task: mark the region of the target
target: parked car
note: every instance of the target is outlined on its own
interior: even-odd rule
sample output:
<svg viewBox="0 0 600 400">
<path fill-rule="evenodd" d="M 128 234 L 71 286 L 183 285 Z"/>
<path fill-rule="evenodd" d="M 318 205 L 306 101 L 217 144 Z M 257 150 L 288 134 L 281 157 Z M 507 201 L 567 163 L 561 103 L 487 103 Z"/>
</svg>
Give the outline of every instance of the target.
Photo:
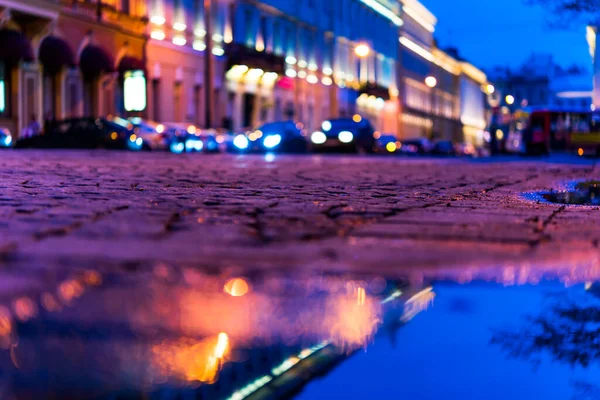
<svg viewBox="0 0 600 400">
<path fill-rule="evenodd" d="M 430 153 L 433 147 L 432 143 L 428 139 L 424 138 L 418 138 L 416 139 L 409 139 L 402 142 L 400 150 L 402 154 L 413 155 Z"/>
<path fill-rule="evenodd" d="M 265 152 L 290 153 L 307 153 L 309 146 L 306 137 L 307 133 L 302 123 L 291 121 L 277 121 L 275 122 L 267 123 L 252 131 L 245 134 L 236 135 L 233 140 L 234 147 L 239 151 L 264 153 Z"/>
<path fill-rule="evenodd" d="M 126 120 L 121 118 L 116 118 L 115 122 L 132 129 L 135 134 L 143 139 L 143 145 L 144 149 L 156 151 L 169 151 L 172 138 L 165 131 L 165 125 L 153 121 L 147 120 L 137 117 L 133 117 Z"/>
<path fill-rule="evenodd" d="M 142 150 L 143 144 L 143 139 L 139 137 L 131 130 L 106 118 L 102 118 L 84 117 L 55 121 L 49 125 L 47 131 L 41 134 L 18 140 L 15 147 L 24 148 L 66 148 L 89 149 L 99 148 L 131 150 L 137 151 Z"/>
<path fill-rule="evenodd" d="M 397 152 L 401 147 L 401 143 L 397 139 L 395 135 L 387 134 L 379 134 L 375 131 L 376 145 L 377 152 L 384 154 L 392 154 Z"/>
<path fill-rule="evenodd" d="M 0 127 L 0 148 L 5 148 L 12 147 L 13 141 L 11 133 L 9 129 Z"/>
<path fill-rule="evenodd" d="M 480 152 L 482 148 L 478 148 L 474 145 L 470 143 L 457 143 L 455 146 L 456 153 L 458 156 L 469 157 L 475 157 L 480 156 Z"/>
<path fill-rule="evenodd" d="M 203 133 L 201 129 L 192 124 L 182 123 L 164 123 L 165 129 L 165 133 L 168 134 L 171 139 L 170 150 L 175 153 L 192 152 L 218 152 L 219 148 L 214 133 L 209 132 Z"/>
<path fill-rule="evenodd" d="M 336 150 L 372 153 L 375 149 L 374 129 L 368 120 L 357 115 L 352 118 L 345 118 L 326 120 L 321 125 L 321 129 L 312 133 L 311 136 L 312 148 L 316 151 Z"/>
<path fill-rule="evenodd" d="M 435 155 L 444 156 L 456 156 L 456 150 L 453 142 L 449 140 L 438 140 L 433 143 L 431 149 L 431 153 Z"/>
</svg>

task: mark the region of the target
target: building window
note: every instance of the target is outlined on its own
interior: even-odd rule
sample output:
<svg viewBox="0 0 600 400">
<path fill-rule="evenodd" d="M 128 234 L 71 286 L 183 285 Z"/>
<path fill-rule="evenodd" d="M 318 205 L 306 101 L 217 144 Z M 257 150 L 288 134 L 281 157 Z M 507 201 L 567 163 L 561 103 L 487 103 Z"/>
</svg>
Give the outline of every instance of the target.
<svg viewBox="0 0 600 400">
<path fill-rule="evenodd" d="M 201 95 L 202 93 L 202 86 L 198 84 L 197 83 L 194 87 L 194 101 L 195 119 L 195 123 L 198 125 L 202 125 L 200 117 L 201 117 L 202 113 L 201 103 L 202 99 Z"/>
<path fill-rule="evenodd" d="M 182 82 L 175 82 L 174 87 L 174 117 L 176 122 L 181 122 L 182 120 Z"/>
<path fill-rule="evenodd" d="M 263 42 L 262 45 L 262 49 L 264 50 L 268 48 L 268 44 L 269 40 L 267 29 L 267 24 L 266 17 L 261 15 L 260 20 L 260 38 L 261 36 Z M 263 50 L 259 50 L 257 47 L 257 50 L 261 51 Z"/>
<path fill-rule="evenodd" d="M 0 63 L 0 116 L 5 117 L 10 116 L 10 88 L 9 75 L 5 68 L 4 64 Z"/>
<path fill-rule="evenodd" d="M 251 127 L 254 110 L 255 102 L 255 94 L 251 93 L 244 93 L 244 97 L 243 118 L 243 128 L 247 128 Z"/>
<path fill-rule="evenodd" d="M 126 112 L 139 112 L 145 110 L 146 106 L 146 79 L 143 71 L 139 70 L 125 72 L 123 84 L 124 100 L 124 107 Z"/>
<path fill-rule="evenodd" d="M 280 23 L 277 19 L 273 23 L 273 50 L 275 54 L 280 55 L 282 54 L 282 48 L 283 50 L 281 43 L 282 42 L 281 31 Z"/>
<path fill-rule="evenodd" d="M 281 100 L 280 98 L 276 98 L 274 108 L 274 119 L 277 120 L 281 120 L 282 118 L 282 109 Z"/>
<path fill-rule="evenodd" d="M 121 12 L 126 14 L 130 14 L 130 0 L 121 0 Z"/>
<path fill-rule="evenodd" d="M 160 121 L 160 80 L 158 79 L 153 79 L 152 82 L 152 95 L 153 115 L 153 119 L 156 121 Z"/>
<path fill-rule="evenodd" d="M 255 35 L 253 35 L 252 23 L 253 15 L 252 10 L 248 9 L 247 8 L 244 12 L 244 21 L 245 31 L 246 41 L 247 45 L 251 46 L 254 45 L 255 41 Z"/>
</svg>

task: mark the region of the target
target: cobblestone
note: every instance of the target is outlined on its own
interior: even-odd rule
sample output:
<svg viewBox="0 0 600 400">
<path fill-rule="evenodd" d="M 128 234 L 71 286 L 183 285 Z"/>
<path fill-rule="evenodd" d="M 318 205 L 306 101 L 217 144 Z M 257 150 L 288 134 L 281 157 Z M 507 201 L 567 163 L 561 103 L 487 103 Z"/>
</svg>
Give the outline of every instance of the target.
<svg viewBox="0 0 600 400">
<path fill-rule="evenodd" d="M 489 271 L 496 278 L 506 276 L 505 266 L 550 273 L 559 267 L 589 276 L 595 274 L 600 236 L 600 215 L 594 207 L 566 207 L 524 199 L 522 193 L 561 187 L 571 180 L 600 178 L 594 163 L 579 160 L 550 162 L 545 160 L 491 162 L 485 161 L 323 156 L 308 157 L 278 156 L 270 163 L 260 156 L 212 156 L 151 153 L 40 151 L 4 151 L 0 155 L 0 275 L 22 282 L 11 287 L 36 288 L 71 271 L 90 268 L 107 270 L 141 268 L 160 262 L 216 270 L 233 267 L 246 271 L 295 271 L 328 270 L 339 272 L 375 273 L 389 276 L 441 274 L 466 277 Z"/>
</svg>

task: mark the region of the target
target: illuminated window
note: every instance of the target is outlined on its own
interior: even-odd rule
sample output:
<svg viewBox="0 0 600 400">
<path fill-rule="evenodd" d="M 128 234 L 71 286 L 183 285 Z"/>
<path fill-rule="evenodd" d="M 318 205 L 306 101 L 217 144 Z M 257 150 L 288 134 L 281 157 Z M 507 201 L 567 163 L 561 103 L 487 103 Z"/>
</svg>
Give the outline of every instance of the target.
<svg viewBox="0 0 600 400">
<path fill-rule="evenodd" d="M 1 80 L 0 81 L 0 114 L 5 112 L 6 107 L 5 96 L 5 83 L 3 79 Z"/>
<path fill-rule="evenodd" d="M 136 71 L 127 71 L 124 75 L 124 100 L 125 110 L 129 112 L 134 111 L 143 111 L 146 107 L 146 79 L 143 71 L 138 70 Z"/>
<path fill-rule="evenodd" d="M 8 98 L 7 94 L 9 91 L 9 87 L 8 83 L 6 79 L 4 64 L 0 63 L 0 115 L 5 115 L 5 116 L 9 114 L 8 106 L 7 101 L 8 103 Z"/>
</svg>

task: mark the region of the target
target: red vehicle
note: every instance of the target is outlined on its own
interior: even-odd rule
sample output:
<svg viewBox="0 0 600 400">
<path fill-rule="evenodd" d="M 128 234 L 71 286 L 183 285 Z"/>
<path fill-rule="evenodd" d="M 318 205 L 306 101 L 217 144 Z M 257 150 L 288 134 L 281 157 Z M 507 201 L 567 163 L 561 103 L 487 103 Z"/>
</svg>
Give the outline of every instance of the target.
<svg viewBox="0 0 600 400">
<path fill-rule="evenodd" d="M 587 112 L 568 110 L 556 108 L 549 108 L 529 107 L 515 112 L 515 122 L 514 127 L 515 131 L 521 138 L 523 151 L 528 154 L 546 154 L 552 151 L 563 150 L 568 150 L 572 148 L 571 137 L 573 133 L 590 132 L 590 127 L 591 113 Z"/>
</svg>

